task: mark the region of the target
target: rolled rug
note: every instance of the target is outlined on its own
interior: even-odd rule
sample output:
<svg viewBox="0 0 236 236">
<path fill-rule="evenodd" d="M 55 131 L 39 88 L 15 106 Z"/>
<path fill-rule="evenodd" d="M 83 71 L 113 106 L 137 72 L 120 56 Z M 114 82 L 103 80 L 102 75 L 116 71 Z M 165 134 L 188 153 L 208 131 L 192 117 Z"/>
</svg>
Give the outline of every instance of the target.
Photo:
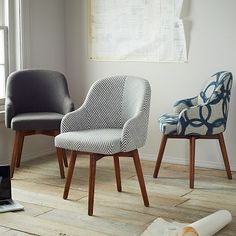
<svg viewBox="0 0 236 236">
<path fill-rule="evenodd" d="M 179 230 L 177 235 L 180 236 L 212 236 L 215 234 L 232 221 L 232 216 L 230 212 L 226 210 L 220 210 L 216 212 L 193 223 L 186 226 Z"/>
</svg>

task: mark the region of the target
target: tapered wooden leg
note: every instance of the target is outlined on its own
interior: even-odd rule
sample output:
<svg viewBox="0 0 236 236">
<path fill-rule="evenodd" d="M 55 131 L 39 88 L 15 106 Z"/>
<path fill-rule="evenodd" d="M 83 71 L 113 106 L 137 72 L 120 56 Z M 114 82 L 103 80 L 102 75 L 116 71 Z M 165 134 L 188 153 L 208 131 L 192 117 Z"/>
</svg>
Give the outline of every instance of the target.
<svg viewBox="0 0 236 236">
<path fill-rule="evenodd" d="M 194 188 L 194 179 L 195 163 L 195 139 L 196 141 L 195 137 L 191 137 L 190 140 L 190 164 L 189 169 L 190 167 L 189 171 L 190 185 L 189 183 L 190 188 Z"/>
<path fill-rule="evenodd" d="M 57 156 L 59 165 L 59 167 L 61 178 L 65 178 L 64 168 L 63 163 L 63 157 L 65 150 L 61 148 L 56 148 L 57 152 Z"/>
<path fill-rule="evenodd" d="M 24 140 L 24 134 L 20 132 L 20 137 L 18 145 L 18 150 L 19 154 L 17 158 L 16 165 L 17 169 L 18 168 L 20 167 L 21 159 L 22 152 Z"/>
<path fill-rule="evenodd" d="M 114 158 L 115 176 L 116 175 L 117 191 L 120 192 L 122 191 L 121 182 L 120 170 L 119 157 L 115 155 L 113 158 Z"/>
<path fill-rule="evenodd" d="M 167 137 L 168 139 L 167 135 L 163 135 L 162 138 L 161 143 L 159 148 L 159 152 L 157 158 L 156 164 L 153 176 L 155 178 L 157 178 L 159 171 L 160 167 L 164 152 L 167 141 Z"/>
<path fill-rule="evenodd" d="M 97 157 L 96 159 L 96 154 L 90 154 L 90 162 L 89 179 L 89 188 L 88 205 L 88 215 L 91 216 L 93 215 L 94 199 L 95 180 L 96 170 L 96 163 Z"/>
<path fill-rule="evenodd" d="M 64 165 L 66 167 L 68 167 L 68 164 L 66 151 L 64 148 L 62 154 Z"/>
<path fill-rule="evenodd" d="M 228 179 L 232 179 L 232 176 L 229 162 L 227 152 L 225 143 L 223 133 L 221 133 L 220 135 L 219 133 L 219 138 L 218 138 L 222 154 L 224 162 L 225 168 L 227 173 Z"/>
<path fill-rule="evenodd" d="M 142 170 L 140 161 L 139 157 L 138 150 L 134 150 L 133 153 L 133 159 L 137 175 L 141 191 L 144 203 L 144 204 L 147 208 L 149 206 L 149 202 L 147 193 L 144 179 Z"/>
<path fill-rule="evenodd" d="M 11 165 L 11 178 L 13 178 L 15 167 L 21 165 L 18 163 L 20 163 L 22 151 L 24 139 L 24 136 L 22 132 L 20 131 L 16 131 L 15 134 L 14 144 L 12 156 Z"/>
<path fill-rule="evenodd" d="M 76 151 L 72 151 L 71 154 L 70 162 L 69 164 L 68 171 L 67 175 L 66 180 L 64 191 L 63 198 L 66 199 L 67 199 L 70 187 L 73 174 L 75 164 L 76 160 L 77 153 Z"/>
</svg>

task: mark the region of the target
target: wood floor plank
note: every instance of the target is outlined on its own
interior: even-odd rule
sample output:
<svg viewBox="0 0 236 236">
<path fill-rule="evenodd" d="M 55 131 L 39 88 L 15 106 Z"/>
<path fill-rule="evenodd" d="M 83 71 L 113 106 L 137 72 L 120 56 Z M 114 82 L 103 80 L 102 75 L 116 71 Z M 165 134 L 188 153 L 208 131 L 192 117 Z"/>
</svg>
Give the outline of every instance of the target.
<svg viewBox="0 0 236 236">
<path fill-rule="evenodd" d="M 210 200 L 210 199 L 201 200 L 195 199 L 191 199 L 179 205 L 179 207 L 183 207 L 191 209 L 196 209 L 196 208 L 201 210 L 205 210 L 207 209 L 213 211 L 213 212 L 218 210 L 225 209 L 229 211 L 230 211 L 233 216 L 236 216 L 236 206 L 230 203 L 224 202 L 225 201 L 219 202 L 220 201 L 215 202 Z"/>
<path fill-rule="evenodd" d="M 28 191 L 23 190 L 19 189 L 13 189 L 14 195 L 16 200 L 23 202 L 25 202 L 38 205 L 45 207 L 51 208 L 62 209 L 67 209 L 73 211 L 81 211 L 81 206 L 78 201 L 66 200 L 65 200 L 60 196 L 56 197 L 56 196 Z"/>
<path fill-rule="evenodd" d="M 101 207 L 101 209 L 104 205 L 108 207 L 118 208 L 131 211 L 136 212 L 138 212 L 156 216 L 157 211 L 158 207 L 163 206 L 170 207 L 181 204 L 182 203 L 188 199 L 186 199 L 181 197 L 163 196 L 159 195 L 155 196 L 149 196 L 150 207 L 145 207 L 143 204 L 141 193 L 133 193 L 122 191 L 124 192 L 110 192 L 106 191 L 104 195 L 104 193 L 97 192 L 95 195 L 95 207 L 94 212 L 96 215 L 96 208 Z M 87 201 L 86 197 L 79 200 L 79 204 L 85 205 Z"/>
<path fill-rule="evenodd" d="M 193 200 L 195 199 L 198 200 L 205 201 L 206 199 L 217 204 L 228 203 L 234 206 L 236 206 L 236 183 L 231 189 L 227 189 L 221 188 L 220 190 L 212 189 L 196 189 L 193 191 L 192 191 L 184 196 Z M 222 200 L 222 196 L 224 196 L 223 198 Z"/>
<path fill-rule="evenodd" d="M 148 193 L 152 195 L 160 194 L 172 196 L 182 196 L 192 191 L 192 190 L 188 188 L 188 186 L 181 187 L 177 186 L 169 186 L 168 184 L 168 180 L 166 180 L 167 182 L 166 184 L 164 180 L 160 185 L 160 182 L 155 179 L 152 176 L 148 175 L 150 176 L 145 175 L 144 178 L 145 178 L 146 186 Z M 127 179 L 123 180 L 124 189 L 130 192 L 134 192 L 132 191 L 138 192 L 140 191 L 139 188 L 137 177 L 136 176 L 129 179 Z"/>
<path fill-rule="evenodd" d="M 2 235 L 7 236 L 30 236 L 35 235 L 37 234 L 32 234 L 19 231 L 15 230 L 10 230 L 6 232 Z"/>
<path fill-rule="evenodd" d="M 144 224 L 138 224 L 140 225 L 123 222 L 117 221 L 111 219 L 105 218 L 98 216 L 91 217 L 87 215 L 87 211 L 81 212 L 83 213 L 77 212 L 65 211 L 56 209 L 54 210 L 49 212 L 38 217 L 40 218 L 51 221 L 52 222 L 59 222 L 63 224 L 74 226 L 79 228 L 81 227 L 89 229 L 97 232 L 101 232 L 112 235 L 118 235 L 129 236 L 132 231 L 133 236 L 134 235 L 140 235 L 144 230 L 146 228 Z"/>
<path fill-rule="evenodd" d="M 0 225 L 0 235 L 4 235 L 2 234 L 5 233 L 11 229 L 5 227 L 1 227 Z"/>
<path fill-rule="evenodd" d="M 39 235 L 44 236 L 49 236 L 68 235 L 72 236 L 85 235 L 106 235 L 108 234 L 100 233 L 88 229 L 84 229 L 80 227 L 75 227 L 71 225 L 63 224 L 56 222 L 42 219 L 37 217 L 33 217 L 25 215 L 23 218 L 22 215 L 11 213 L 0 214 L 0 225 L 3 226 L 20 231 L 22 231 L 26 233 Z"/>
<path fill-rule="evenodd" d="M 36 216 L 43 214 L 49 211 L 53 210 L 54 209 L 50 207 L 46 207 L 41 205 L 32 204 L 27 202 L 22 202 L 21 200 L 20 205 L 21 203 L 24 207 L 24 210 L 22 211 L 18 211 L 17 214 L 25 215 Z"/>
<path fill-rule="evenodd" d="M 58 186 L 51 185 L 38 183 L 36 185 L 36 182 L 31 182 L 19 180 L 15 180 L 17 181 L 13 181 L 13 188 L 16 189 L 23 189 L 27 191 L 38 193 L 41 193 L 46 195 L 55 196 L 61 198 L 62 198 L 63 193 L 64 189 L 64 183 L 58 184 Z M 70 199 L 77 200 L 83 197 L 87 196 L 87 191 L 81 191 L 77 188 L 78 189 L 75 188 L 70 190 Z"/>
</svg>

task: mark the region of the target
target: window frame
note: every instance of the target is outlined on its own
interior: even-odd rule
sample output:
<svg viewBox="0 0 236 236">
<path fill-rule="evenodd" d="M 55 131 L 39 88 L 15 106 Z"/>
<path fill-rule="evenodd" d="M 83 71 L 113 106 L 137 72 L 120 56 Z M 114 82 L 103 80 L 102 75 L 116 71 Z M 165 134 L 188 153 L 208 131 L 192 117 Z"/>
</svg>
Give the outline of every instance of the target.
<svg viewBox="0 0 236 236">
<path fill-rule="evenodd" d="M 9 0 L 0 0 L 1 10 L 1 18 L 0 30 L 2 30 L 4 35 L 3 43 L 4 45 L 4 72 L 5 76 L 4 85 L 6 88 L 6 81 L 9 74 L 9 65 L 10 67 L 9 60 L 9 29 L 8 25 L 9 21 L 8 22 L 9 14 Z M 5 105 L 5 95 L 4 98 L 0 98 L 0 112 L 4 111 Z"/>
<path fill-rule="evenodd" d="M 0 26 L 0 30 L 3 30 L 4 38 L 4 43 L 3 41 L 4 45 L 4 68 L 5 78 L 4 85 L 6 85 L 6 81 L 9 74 L 9 53 L 8 36 L 8 26 Z M 5 101 L 5 98 L 0 98 L 0 110 L 3 110 Z"/>
<path fill-rule="evenodd" d="M 29 15 L 30 9 L 30 0 L 0 0 L 0 5 L 3 7 L 0 14 L 1 20 L 0 22 L 1 28 L 4 28 L 4 36 L 6 45 L 5 50 L 6 59 L 5 86 L 7 79 L 8 75 L 12 72 L 18 70 L 31 67 L 30 58 L 30 13 Z M 0 123 L 3 119 L 2 116 L 5 110 L 5 97 L 0 100 Z"/>
</svg>

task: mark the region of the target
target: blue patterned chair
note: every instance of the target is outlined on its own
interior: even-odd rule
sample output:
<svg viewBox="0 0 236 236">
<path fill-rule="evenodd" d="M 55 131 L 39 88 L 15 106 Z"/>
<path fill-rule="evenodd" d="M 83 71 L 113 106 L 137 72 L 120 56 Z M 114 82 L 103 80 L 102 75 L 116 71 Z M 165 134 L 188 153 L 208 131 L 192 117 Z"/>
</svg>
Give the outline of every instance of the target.
<svg viewBox="0 0 236 236">
<path fill-rule="evenodd" d="M 75 164 L 77 154 L 90 154 L 90 160 L 89 188 L 88 203 L 88 214 L 93 215 L 94 193 L 95 183 L 96 161 L 105 156 L 113 156 L 116 176 L 117 190 L 121 192 L 121 185 L 119 159 L 120 156 L 125 156 L 132 157 L 134 162 L 145 206 L 149 206 L 149 203 L 140 162 L 137 149 L 143 146 L 146 140 L 149 114 L 150 99 L 151 93 L 150 86 L 147 80 L 139 78 L 127 76 L 115 76 L 100 80 L 93 84 L 89 91 L 84 103 L 79 109 L 66 115 L 63 119 L 61 125 L 61 134 L 55 137 L 55 145 L 59 152 L 64 149 L 72 151 L 68 171 L 63 198 L 67 199 Z"/>
<path fill-rule="evenodd" d="M 228 178 L 232 180 L 232 177 L 229 163 L 225 144 L 223 134 L 226 128 L 229 107 L 231 87 L 232 87 L 233 76 L 230 72 L 222 71 L 213 75 L 205 87 L 198 96 L 191 98 L 177 101 L 174 106 L 174 110 L 172 114 L 166 114 L 160 117 L 159 121 L 160 123 L 160 130 L 163 134 L 157 159 L 153 177 L 157 178 L 167 140 L 169 138 L 184 138 L 190 140 L 190 188 L 194 188 L 194 176 L 195 154 L 195 139 L 218 139 L 220 145 L 225 166 Z"/>
</svg>

